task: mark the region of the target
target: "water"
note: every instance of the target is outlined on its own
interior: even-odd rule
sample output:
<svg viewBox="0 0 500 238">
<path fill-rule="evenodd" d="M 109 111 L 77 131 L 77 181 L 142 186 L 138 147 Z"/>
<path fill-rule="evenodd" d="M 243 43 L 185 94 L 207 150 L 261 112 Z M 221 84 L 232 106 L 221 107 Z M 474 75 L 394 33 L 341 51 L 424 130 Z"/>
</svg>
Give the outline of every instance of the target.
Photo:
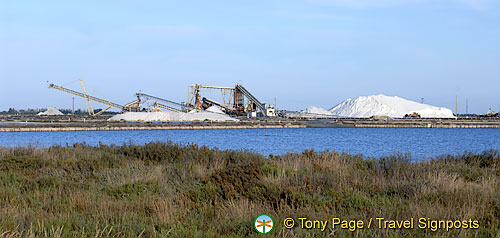
<svg viewBox="0 0 500 238">
<path fill-rule="evenodd" d="M 298 129 L 243 129 L 221 130 L 169 130 L 147 131 L 89 131 L 67 132 L 0 132 L 0 145 L 8 147 L 31 145 L 46 147 L 52 145 L 63 145 L 67 143 L 71 145 L 76 142 L 85 142 L 90 145 L 95 145 L 99 143 L 120 145 L 126 143 L 144 144 L 153 141 L 171 141 L 183 144 L 194 143 L 201 145 L 206 145 L 211 148 L 244 150 L 248 150 L 266 155 L 272 154 L 277 155 L 289 152 L 300 152 L 304 150 L 313 148 L 317 151 L 334 150 L 341 152 L 359 153 L 367 156 L 376 157 L 393 154 L 397 152 L 410 153 L 415 160 L 427 159 L 437 155 L 463 153 L 464 151 L 479 152 L 488 149 L 500 149 L 500 129 L 459 129 L 395 128 L 302 128 Z"/>
</svg>

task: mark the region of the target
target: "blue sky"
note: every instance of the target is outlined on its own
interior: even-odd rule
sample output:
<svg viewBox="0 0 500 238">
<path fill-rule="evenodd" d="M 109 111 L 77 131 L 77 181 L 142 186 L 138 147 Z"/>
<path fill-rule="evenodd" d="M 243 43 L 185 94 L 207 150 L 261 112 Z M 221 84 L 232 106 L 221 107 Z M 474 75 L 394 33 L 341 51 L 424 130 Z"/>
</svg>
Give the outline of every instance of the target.
<svg viewBox="0 0 500 238">
<path fill-rule="evenodd" d="M 0 1 L 0 110 L 14 108 L 41 108 L 54 105 L 59 108 L 71 108 L 71 95 L 46 88 L 47 81 L 79 90 L 79 84 L 70 82 L 83 78 L 91 93 L 121 104 L 132 101 L 135 93 L 139 91 L 177 101 L 186 101 L 189 85 L 196 83 L 229 86 L 241 83 L 262 101 L 276 101 L 280 109 L 298 110 L 313 105 L 328 109 L 348 98 L 376 94 L 395 95 L 415 101 L 425 98 L 425 103 L 455 109 L 455 96 L 459 95 L 459 112 L 465 112 L 465 100 L 468 99 L 470 112 L 485 113 L 489 108 L 500 111 L 500 0 L 342 0 L 262 1 Z M 86 108 L 83 99 L 77 99 L 76 108 Z M 93 104 L 97 109 L 104 106 Z"/>
</svg>

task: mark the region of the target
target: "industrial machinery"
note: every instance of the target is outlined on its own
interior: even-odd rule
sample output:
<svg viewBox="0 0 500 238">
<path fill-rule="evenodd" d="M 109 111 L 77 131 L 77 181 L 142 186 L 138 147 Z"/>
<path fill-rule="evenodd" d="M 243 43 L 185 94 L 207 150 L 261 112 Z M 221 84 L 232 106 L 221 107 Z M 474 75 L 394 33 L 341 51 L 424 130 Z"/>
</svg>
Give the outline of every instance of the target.
<svg viewBox="0 0 500 238">
<path fill-rule="evenodd" d="M 407 114 L 403 117 L 406 118 L 417 119 L 421 118 L 421 115 L 416 112 L 411 113 L 413 114 Z"/>
<path fill-rule="evenodd" d="M 153 102 L 152 106 L 155 108 L 161 108 L 176 112 L 187 112 L 194 109 L 194 107 L 193 106 L 186 103 L 181 103 L 173 102 L 173 101 L 142 93 L 136 93 L 138 100 L 142 103 L 149 101 Z"/>
<path fill-rule="evenodd" d="M 187 100 L 198 110 L 203 110 L 213 105 L 221 107 L 227 114 L 234 115 L 245 115 L 253 117 L 259 114 L 263 116 L 275 116 L 275 110 L 273 104 L 263 104 L 243 86 L 238 83 L 233 87 L 206 85 L 195 84 L 190 87 L 189 94 L 191 98 Z M 222 102 L 204 97 L 202 98 L 200 94 L 201 91 L 213 91 L 218 90 L 221 92 Z M 248 100 L 245 105 L 245 96 Z"/>
<path fill-rule="evenodd" d="M 492 108 L 490 108 L 487 113 L 486 116 L 487 117 L 499 117 L 500 113 L 495 113 L 495 112 L 490 109 Z"/>
<path fill-rule="evenodd" d="M 129 103 L 124 106 L 119 104 L 113 103 L 108 100 L 101 99 L 87 94 L 87 93 L 82 80 L 80 78 L 80 82 L 82 89 L 83 93 L 79 92 L 50 83 L 47 88 L 54 89 L 74 95 L 84 98 L 86 102 L 88 111 L 90 116 L 98 116 L 113 107 L 121 110 L 122 111 L 139 111 L 139 105 L 138 100 L 133 101 Z M 106 109 L 102 110 L 97 113 L 95 113 L 90 101 L 94 101 L 108 106 Z"/>
<path fill-rule="evenodd" d="M 155 111 L 160 111 L 164 109 L 176 112 L 188 112 L 192 110 L 204 110 L 214 105 L 218 106 L 226 113 L 231 115 L 255 117 L 260 116 L 276 116 L 274 105 L 270 104 L 263 104 L 242 85 L 238 84 L 232 87 L 194 84 L 189 89 L 188 98 L 187 102 L 180 103 L 142 93 L 136 93 L 137 99 L 124 105 L 117 104 L 103 99 L 88 95 L 81 79 L 80 82 L 83 92 L 79 92 L 53 84 L 49 84 L 48 88 L 54 89 L 84 98 L 85 99 L 89 115 L 94 116 L 98 116 L 111 108 L 116 108 L 124 112 L 128 111 L 133 112 L 141 111 L 143 104 L 148 104 L 149 109 Z M 222 101 L 215 100 L 205 97 L 201 97 L 200 92 L 220 91 L 222 96 Z M 109 106 L 95 114 L 91 101 L 97 102 Z"/>
<path fill-rule="evenodd" d="M 232 97 L 234 93 L 235 88 L 233 87 L 220 86 L 204 85 L 196 84 L 189 87 L 188 96 L 188 102 L 192 105 L 198 110 L 203 110 L 209 107 L 211 103 L 205 100 L 204 102 L 200 94 L 201 91 L 220 91 L 222 98 L 222 102 L 217 104 L 222 107 L 232 107 L 231 105 Z"/>
<path fill-rule="evenodd" d="M 487 113 L 482 115 L 478 115 L 479 118 L 499 118 L 500 116 L 500 112 L 495 113 L 493 110 L 492 111 L 490 107 Z"/>
<path fill-rule="evenodd" d="M 266 115 L 266 109 L 264 104 L 263 104 L 247 90 L 241 85 L 240 84 L 236 84 L 235 89 L 235 95 L 238 94 L 238 98 L 240 98 L 242 94 L 248 98 L 250 102 L 251 111 L 256 111 L 257 108 L 261 109 L 261 110 L 265 117 Z M 236 102 L 240 103 L 240 101 L 235 101 L 236 104 Z"/>
<path fill-rule="evenodd" d="M 209 106 L 205 108 L 207 108 L 212 105 L 216 105 L 224 109 L 227 114 L 230 114 L 236 111 L 236 109 L 228 105 L 226 105 L 222 103 L 218 102 L 214 100 L 203 97 L 202 101 L 203 101 L 204 105 L 205 104 Z"/>
</svg>

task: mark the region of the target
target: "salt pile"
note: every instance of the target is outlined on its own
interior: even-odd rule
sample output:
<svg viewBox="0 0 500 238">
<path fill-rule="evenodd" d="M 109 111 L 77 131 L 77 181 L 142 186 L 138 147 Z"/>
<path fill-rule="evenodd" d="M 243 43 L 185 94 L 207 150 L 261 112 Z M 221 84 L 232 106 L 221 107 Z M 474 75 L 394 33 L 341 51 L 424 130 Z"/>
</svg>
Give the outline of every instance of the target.
<svg viewBox="0 0 500 238">
<path fill-rule="evenodd" d="M 309 107 L 305 110 L 305 113 L 312 114 L 331 115 L 333 114 L 329 111 L 325 109 L 313 106 L 311 106 Z"/>
<path fill-rule="evenodd" d="M 322 118 L 329 117 L 327 118 L 334 117 L 331 112 L 330 112 L 325 109 L 313 106 L 311 106 L 303 110 L 296 112 L 288 112 L 287 111 L 286 116 L 291 117 L 313 118 Z"/>
<path fill-rule="evenodd" d="M 395 96 L 388 96 L 380 94 L 379 95 L 363 96 L 353 99 L 348 99 L 329 110 L 334 115 L 345 117 L 365 117 L 378 116 L 403 117 L 407 114 L 411 114 L 415 112 L 421 115 L 421 117 L 441 118 L 454 118 L 453 112 L 450 109 L 442 107 L 437 107 L 412 101 Z"/>
<path fill-rule="evenodd" d="M 145 122 L 164 121 L 206 121 L 204 120 L 213 121 L 239 121 L 224 114 L 204 111 L 198 112 L 192 111 L 187 113 L 179 112 L 128 112 L 120 114 L 114 116 L 109 119 L 111 121 L 118 121 L 122 120 L 127 121 L 141 121 Z"/>
<path fill-rule="evenodd" d="M 48 107 L 48 109 L 46 111 L 38 113 L 37 115 L 51 115 L 49 116 L 58 115 L 64 115 L 64 114 L 54 107 Z"/>
<path fill-rule="evenodd" d="M 216 113 L 224 114 L 224 113 L 219 107 L 215 106 L 212 106 L 208 108 L 204 111 L 206 111 Z"/>
</svg>

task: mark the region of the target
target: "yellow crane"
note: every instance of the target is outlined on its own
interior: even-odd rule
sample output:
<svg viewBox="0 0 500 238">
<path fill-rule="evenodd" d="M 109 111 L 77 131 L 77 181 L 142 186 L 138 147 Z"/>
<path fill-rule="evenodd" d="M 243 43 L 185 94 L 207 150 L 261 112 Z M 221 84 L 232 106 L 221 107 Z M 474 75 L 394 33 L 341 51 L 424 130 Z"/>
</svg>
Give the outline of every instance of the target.
<svg viewBox="0 0 500 238">
<path fill-rule="evenodd" d="M 87 107 L 89 115 L 91 116 L 95 116 L 94 110 L 90 102 L 89 97 L 84 86 L 83 81 L 82 79 L 79 79 L 82 89 L 84 98 L 86 102 Z"/>
<path fill-rule="evenodd" d="M 54 89 L 74 95 L 84 98 L 86 102 L 89 113 L 89 115 L 94 116 L 98 116 L 113 107 L 114 108 L 120 109 L 122 111 L 132 111 L 138 107 L 138 100 L 133 101 L 125 106 L 123 106 L 119 104 L 113 103 L 108 100 L 101 99 L 87 94 L 86 90 L 83 83 L 83 80 L 80 79 L 80 83 L 83 91 L 83 93 L 79 92 L 56 85 L 51 83 L 48 86 L 49 89 Z M 92 101 L 100 103 L 108 106 L 107 108 L 97 113 L 94 113 L 94 111 L 90 101 Z"/>
</svg>

